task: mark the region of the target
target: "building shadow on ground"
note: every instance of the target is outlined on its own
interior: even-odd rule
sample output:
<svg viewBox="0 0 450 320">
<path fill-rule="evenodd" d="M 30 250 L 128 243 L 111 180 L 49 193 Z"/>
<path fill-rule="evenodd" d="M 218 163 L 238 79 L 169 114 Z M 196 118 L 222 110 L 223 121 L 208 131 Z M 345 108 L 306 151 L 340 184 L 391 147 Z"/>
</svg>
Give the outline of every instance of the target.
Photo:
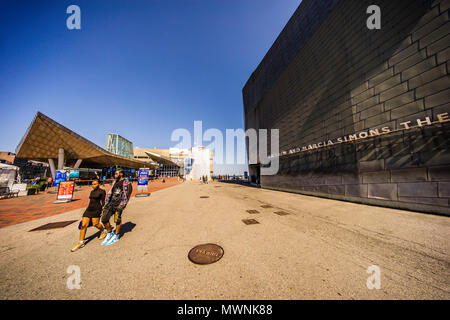
<svg viewBox="0 0 450 320">
<path fill-rule="evenodd" d="M 249 187 L 256 188 L 260 188 L 260 186 L 259 184 L 248 182 L 250 181 L 239 180 L 235 179 L 237 180 L 217 180 L 222 183 L 234 184 Z"/>
</svg>

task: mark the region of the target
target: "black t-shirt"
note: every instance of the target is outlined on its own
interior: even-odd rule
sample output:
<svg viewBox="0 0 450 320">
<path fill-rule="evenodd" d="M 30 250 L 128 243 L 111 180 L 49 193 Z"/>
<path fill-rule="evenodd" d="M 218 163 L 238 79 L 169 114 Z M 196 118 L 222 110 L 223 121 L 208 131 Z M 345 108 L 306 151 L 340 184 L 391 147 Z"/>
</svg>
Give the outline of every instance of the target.
<svg viewBox="0 0 450 320">
<path fill-rule="evenodd" d="M 124 180 L 123 180 L 116 182 L 113 186 L 111 196 L 111 204 L 114 206 L 118 206 L 122 200 L 123 186 L 123 184 Z"/>
<path fill-rule="evenodd" d="M 103 205 L 104 207 L 106 193 L 103 189 L 99 188 L 91 191 L 90 196 L 90 202 L 87 210 L 90 211 L 94 212 L 99 211 L 101 212 Z"/>
</svg>

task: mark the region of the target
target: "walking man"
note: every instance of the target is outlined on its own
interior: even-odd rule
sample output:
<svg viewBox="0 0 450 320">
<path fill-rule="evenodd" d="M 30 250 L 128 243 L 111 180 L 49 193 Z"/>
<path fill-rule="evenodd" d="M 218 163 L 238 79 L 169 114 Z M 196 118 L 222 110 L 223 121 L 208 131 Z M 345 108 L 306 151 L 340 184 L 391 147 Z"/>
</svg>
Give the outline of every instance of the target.
<svg viewBox="0 0 450 320">
<path fill-rule="evenodd" d="M 108 232 L 102 244 L 103 245 L 111 245 L 119 240 L 119 234 L 122 221 L 121 220 L 122 213 L 126 206 L 131 196 L 132 190 L 132 184 L 126 179 L 124 179 L 124 172 L 122 169 L 118 169 L 115 173 L 115 182 L 112 188 L 106 197 L 105 206 L 103 212 L 102 218 L 102 222 Z M 112 215 L 113 216 L 116 224 L 115 233 L 112 232 L 112 228 L 109 222 Z"/>
</svg>

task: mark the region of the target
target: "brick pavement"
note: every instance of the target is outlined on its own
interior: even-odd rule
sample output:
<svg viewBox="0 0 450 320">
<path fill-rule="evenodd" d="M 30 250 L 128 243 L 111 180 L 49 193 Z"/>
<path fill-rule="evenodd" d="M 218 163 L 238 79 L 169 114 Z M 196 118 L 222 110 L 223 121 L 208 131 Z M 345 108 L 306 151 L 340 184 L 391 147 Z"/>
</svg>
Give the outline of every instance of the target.
<svg viewBox="0 0 450 320">
<path fill-rule="evenodd" d="M 87 207 L 89 203 L 89 195 L 91 190 L 90 186 L 76 187 L 74 195 L 74 201 L 67 203 L 53 204 L 56 199 L 56 194 L 49 192 L 41 192 L 37 195 L 32 195 L 24 197 L 5 199 L 0 199 L 0 228 L 12 225 L 45 217 L 48 217 L 78 209 Z M 148 192 L 154 192 L 181 183 L 175 178 L 170 178 L 164 183 L 160 180 L 149 182 Z M 133 189 L 132 198 L 137 192 L 137 183 L 133 183 Z M 106 185 L 102 187 L 107 191 L 111 188 L 111 185 Z"/>
</svg>

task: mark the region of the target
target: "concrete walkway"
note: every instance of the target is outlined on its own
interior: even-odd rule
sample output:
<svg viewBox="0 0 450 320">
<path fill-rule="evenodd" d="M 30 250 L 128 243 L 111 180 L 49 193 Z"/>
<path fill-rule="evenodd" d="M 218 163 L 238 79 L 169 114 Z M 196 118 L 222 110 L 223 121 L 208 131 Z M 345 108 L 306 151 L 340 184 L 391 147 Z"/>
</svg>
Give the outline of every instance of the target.
<svg viewBox="0 0 450 320">
<path fill-rule="evenodd" d="M 78 239 L 77 222 L 62 229 L 28 232 L 32 228 L 51 222 L 79 219 L 83 209 L 19 224 L 0 229 L 0 299 L 432 299 L 450 299 L 450 218 L 375 207 L 222 183 L 203 184 L 188 182 L 154 193 L 149 198 L 133 198 L 124 213 L 124 235 L 119 242 L 108 247 L 102 247 L 96 237 L 82 249 L 74 253 L 69 251 Z M 212 265 L 194 265 L 186 257 L 191 248 L 201 243 L 216 243 L 224 248 L 225 254 L 221 260 Z M 370 265 L 378 265 L 381 271 L 381 290 L 369 290 L 365 284 L 369 275 L 365 272 Z M 69 275 L 66 269 L 71 265 L 79 265 L 81 273 L 81 289 L 69 290 L 66 285 Z M 241 219 L 257 219 L 260 224 L 246 225 Z M 279 216 L 274 211 L 286 211 L 289 215 Z M 249 214 L 245 210 L 259 210 L 259 214 Z M 87 236 L 95 234 L 94 228 L 89 228 Z M 267 203 L 273 208 L 262 208 Z"/>
</svg>

